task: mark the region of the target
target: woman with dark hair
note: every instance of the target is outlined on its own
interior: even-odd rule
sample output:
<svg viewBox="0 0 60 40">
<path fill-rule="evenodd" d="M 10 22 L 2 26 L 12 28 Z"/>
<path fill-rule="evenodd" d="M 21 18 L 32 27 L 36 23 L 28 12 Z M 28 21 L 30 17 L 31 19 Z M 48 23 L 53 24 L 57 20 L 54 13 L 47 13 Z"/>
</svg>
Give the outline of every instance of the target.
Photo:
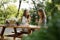
<svg viewBox="0 0 60 40">
<path fill-rule="evenodd" d="M 24 12 L 22 18 L 22 25 L 27 26 L 29 26 L 30 18 L 29 11 L 28 10 L 24 10 Z M 26 28 L 23 28 L 23 33 L 28 34 L 30 34 L 31 30 Z"/>
<path fill-rule="evenodd" d="M 45 12 L 41 9 L 40 10 L 39 8 L 38 13 L 39 18 L 40 16 L 38 25 L 46 25 L 46 16 Z"/>
<path fill-rule="evenodd" d="M 29 12 L 28 10 L 24 10 L 24 12 L 22 18 L 22 24 L 24 25 L 28 25 L 30 21 L 30 17 Z"/>
</svg>

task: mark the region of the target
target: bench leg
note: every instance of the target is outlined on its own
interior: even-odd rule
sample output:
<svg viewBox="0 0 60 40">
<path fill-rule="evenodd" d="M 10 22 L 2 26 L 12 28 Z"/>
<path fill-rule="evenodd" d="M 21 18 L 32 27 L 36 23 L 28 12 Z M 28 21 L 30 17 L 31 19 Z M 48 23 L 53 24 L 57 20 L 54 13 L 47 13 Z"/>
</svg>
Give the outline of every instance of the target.
<svg viewBox="0 0 60 40">
<path fill-rule="evenodd" d="M 17 30 L 18 29 L 14 28 L 14 32 L 17 36 Z M 13 40 L 17 39 L 15 38 L 17 37 L 13 37 Z"/>
<path fill-rule="evenodd" d="M 17 39 L 15 38 L 17 37 L 13 37 L 13 40 Z"/>
<path fill-rule="evenodd" d="M 4 34 L 6 26 L 5 28 L 4 26 L 1 32 L 1 39 L 3 40 L 4 38 L 3 34 Z"/>
<path fill-rule="evenodd" d="M 17 29 L 15 27 L 14 30 L 15 34 L 17 34 Z"/>
</svg>

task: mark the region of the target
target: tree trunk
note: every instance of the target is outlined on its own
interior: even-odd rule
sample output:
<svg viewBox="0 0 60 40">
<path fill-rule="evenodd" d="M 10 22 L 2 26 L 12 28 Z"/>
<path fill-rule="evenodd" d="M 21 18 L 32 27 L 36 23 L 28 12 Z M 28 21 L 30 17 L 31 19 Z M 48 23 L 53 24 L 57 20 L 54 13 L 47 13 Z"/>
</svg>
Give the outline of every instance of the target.
<svg viewBox="0 0 60 40">
<path fill-rule="evenodd" d="M 16 17 L 18 17 L 20 8 L 22 0 L 19 0 L 19 6 L 18 11 Z"/>
</svg>

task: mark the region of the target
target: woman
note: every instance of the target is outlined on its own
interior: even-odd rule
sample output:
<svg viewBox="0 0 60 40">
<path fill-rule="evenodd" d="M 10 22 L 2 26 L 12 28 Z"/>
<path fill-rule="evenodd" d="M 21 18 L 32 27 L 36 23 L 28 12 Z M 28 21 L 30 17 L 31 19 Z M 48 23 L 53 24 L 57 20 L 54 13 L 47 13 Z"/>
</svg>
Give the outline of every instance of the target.
<svg viewBox="0 0 60 40">
<path fill-rule="evenodd" d="M 37 24 L 41 26 L 46 25 L 46 15 L 42 9 L 39 9 L 38 11 L 39 21 L 40 22 Z"/>
<path fill-rule="evenodd" d="M 24 10 L 24 11 L 22 19 L 22 24 L 25 25 L 29 25 L 30 20 L 29 11 L 28 10 Z"/>
<path fill-rule="evenodd" d="M 23 16 L 22 19 L 22 25 L 27 26 L 29 25 L 30 20 L 29 11 L 28 10 L 24 10 Z M 23 27 L 23 32 L 28 34 L 32 31 L 30 29 L 24 28 Z"/>
</svg>

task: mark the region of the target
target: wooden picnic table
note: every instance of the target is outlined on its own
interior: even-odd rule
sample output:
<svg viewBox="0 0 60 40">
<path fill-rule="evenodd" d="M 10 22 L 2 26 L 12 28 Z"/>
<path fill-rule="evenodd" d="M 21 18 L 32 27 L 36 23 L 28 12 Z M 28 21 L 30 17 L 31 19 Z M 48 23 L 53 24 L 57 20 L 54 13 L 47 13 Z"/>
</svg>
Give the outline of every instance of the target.
<svg viewBox="0 0 60 40">
<path fill-rule="evenodd" d="M 2 30 L 0 35 L 1 35 L 2 40 L 3 40 L 4 37 L 3 36 L 4 33 L 6 28 L 14 28 L 14 32 L 16 35 L 19 34 L 19 32 L 18 34 L 16 28 L 22 28 L 33 29 L 33 30 L 38 29 L 39 31 L 40 27 L 39 26 L 29 25 L 21 25 L 17 26 L 17 25 L 10 26 L 5 24 L 3 25 L 0 24 L 0 27 L 2 27 Z M 22 33 L 20 33 L 20 34 L 21 34 Z"/>
<path fill-rule="evenodd" d="M 29 28 L 33 29 L 31 28 L 36 29 L 40 29 L 40 27 L 39 26 L 31 25 L 18 25 L 20 26 L 15 25 L 11 26 L 5 25 L 0 25 L 0 27 L 12 28 Z"/>
</svg>

